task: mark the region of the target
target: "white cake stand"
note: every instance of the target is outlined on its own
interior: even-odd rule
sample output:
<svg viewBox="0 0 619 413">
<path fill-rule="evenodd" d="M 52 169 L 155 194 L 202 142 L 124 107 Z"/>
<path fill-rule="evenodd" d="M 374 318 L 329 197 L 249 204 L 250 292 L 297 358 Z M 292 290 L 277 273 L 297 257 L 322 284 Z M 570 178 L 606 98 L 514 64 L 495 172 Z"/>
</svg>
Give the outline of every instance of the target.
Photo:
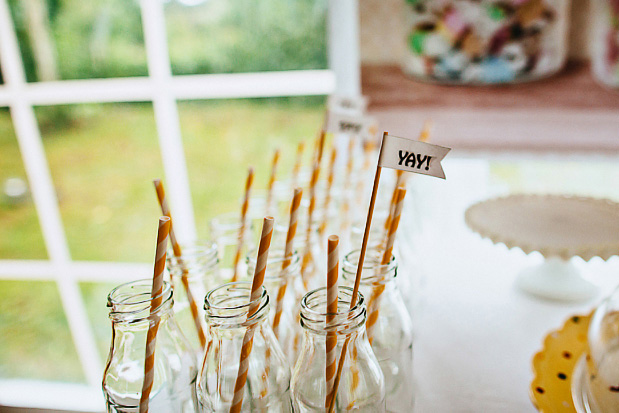
<svg viewBox="0 0 619 413">
<path fill-rule="evenodd" d="M 596 256 L 606 260 L 612 256 L 619 254 L 619 204 L 605 199 L 551 195 L 514 195 L 505 197 L 487 200 L 470 206 L 465 213 L 466 224 L 474 231 L 496 243 L 503 243 L 509 248 L 519 247 L 527 254 L 537 250 L 546 258 L 544 264 L 523 270 L 518 276 L 516 284 L 521 290 L 539 297 L 565 301 L 580 301 L 589 299 L 597 294 L 597 287 L 582 277 L 581 273 L 570 260 L 577 255 L 586 261 Z"/>
</svg>

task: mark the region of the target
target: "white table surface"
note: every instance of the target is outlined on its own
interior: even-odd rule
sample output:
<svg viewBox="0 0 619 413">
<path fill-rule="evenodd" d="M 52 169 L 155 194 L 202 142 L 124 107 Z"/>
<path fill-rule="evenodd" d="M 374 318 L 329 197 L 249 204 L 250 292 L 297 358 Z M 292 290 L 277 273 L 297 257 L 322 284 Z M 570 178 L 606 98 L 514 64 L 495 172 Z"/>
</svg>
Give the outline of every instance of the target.
<svg viewBox="0 0 619 413">
<path fill-rule="evenodd" d="M 554 302 L 532 297 L 518 291 L 513 285 L 519 270 L 542 262 L 541 255 L 534 253 L 528 256 L 518 249 L 508 250 L 503 244 L 496 245 L 469 230 L 464 224 L 463 213 L 466 206 L 492 195 L 493 190 L 484 180 L 488 176 L 487 165 L 473 161 L 457 161 L 446 164 L 447 181 L 443 182 L 424 177 L 414 184 L 415 190 L 408 193 L 418 198 L 408 209 L 423 217 L 423 227 L 415 238 L 414 248 L 415 268 L 401 268 L 399 276 L 413 276 L 421 286 L 416 295 L 414 361 L 416 412 L 536 412 L 527 392 L 532 378 L 531 359 L 542 347 L 542 341 L 549 331 L 559 328 L 567 318 L 574 314 L 587 313 L 619 284 L 619 258 L 613 257 L 607 263 L 596 257 L 587 263 L 577 258 L 574 263 L 588 274 L 590 280 L 601 286 L 600 295 L 588 302 L 574 303 Z"/>
</svg>

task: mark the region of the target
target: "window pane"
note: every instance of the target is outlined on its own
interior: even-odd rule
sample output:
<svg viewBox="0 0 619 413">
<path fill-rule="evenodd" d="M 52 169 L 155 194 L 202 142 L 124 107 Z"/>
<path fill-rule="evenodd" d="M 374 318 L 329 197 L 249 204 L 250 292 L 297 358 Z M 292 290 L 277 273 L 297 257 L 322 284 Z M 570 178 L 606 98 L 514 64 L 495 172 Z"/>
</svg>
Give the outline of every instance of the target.
<svg viewBox="0 0 619 413">
<path fill-rule="evenodd" d="M 100 260 L 152 262 L 157 220 L 161 213 L 159 209 L 152 183 L 152 178 L 164 176 L 153 113 L 152 104 L 129 104 L 76 105 L 56 107 L 38 107 L 36 110 L 52 175 L 60 201 L 60 208 L 72 257 L 76 260 Z"/>
<path fill-rule="evenodd" d="M 24 378 L 76 382 L 84 382 L 84 378 L 61 303 L 58 291 L 54 282 L 0 281 L 0 378 Z"/>
<path fill-rule="evenodd" d="M 319 130 L 324 112 L 324 97 L 298 98 L 255 99 L 183 102 L 179 106 L 183 137 L 193 199 L 198 233 L 202 238 L 207 236 L 208 221 L 217 214 L 238 210 L 248 166 L 253 166 L 255 170 L 254 188 L 266 188 L 273 151 L 279 147 L 281 154 L 278 171 L 280 177 L 288 177 L 294 162 L 297 144 L 302 140 L 306 141 L 306 154 L 309 160 L 310 147 Z"/>
<path fill-rule="evenodd" d="M 30 1 L 9 0 L 28 81 L 115 77 L 148 75 L 139 4 L 135 0 L 96 0 Z"/>
<path fill-rule="evenodd" d="M 302 69 L 323 69 L 327 67 L 326 34 L 326 0 L 170 0 L 166 6 L 167 31 L 173 73 L 180 74 L 247 72 Z"/>
<path fill-rule="evenodd" d="M 121 284 L 121 283 L 114 284 L 110 283 L 80 283 L 80 287 L 89 320 L 94 334 L 101 360 L 106 360 L 109 351 L 111 340 L 111 322 L 108 316 L 110 311 L 107 307 L 107 296 L 112 289 Z"/>
<path fill-rule="evenodd" d="M 14 132 L 10 114 L 7 108 L 0 108 L 0 225 L 3 233 L 9 235 L 0 237 L 0 259 L 45 259 L 47 255 L 35 208 L 29 192 L 28 183 L 20 152 Z"/>
</svg>

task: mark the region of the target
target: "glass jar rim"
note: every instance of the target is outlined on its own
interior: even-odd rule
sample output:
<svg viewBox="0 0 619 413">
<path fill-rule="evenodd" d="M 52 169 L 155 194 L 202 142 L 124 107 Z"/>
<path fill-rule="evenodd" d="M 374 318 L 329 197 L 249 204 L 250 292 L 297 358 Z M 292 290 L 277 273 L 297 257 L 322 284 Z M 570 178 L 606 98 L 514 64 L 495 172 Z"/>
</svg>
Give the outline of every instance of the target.
<svg viewBox="0 0 619 413">
<path fill-rule="evenodd" d="M 154 297 L 151 296 L 152 284 L 152 279 L 141 279 L 122 284 L 112 289 L 108 296 L 107 306 L 110 310 L 109 317 L 113 319 L 121 317 L 127 321 L 138 321 L 149 316 L 151 303 L 155 299 L 161 298 L 161 304 L 152 311 L 155 313 L 159 312 L 166 304 L 170 306 L 173 302 L 173 294 L 171 284 L 167 281 L 163 280 L 163 287 L 161 293 Z M 133 289 L 138 290 L 132 293 Z"/>
<path fill-rule="evenodd" d="M 269 297 L 266 289 L 262 285 L 259 297 L 250 302 L 252 283 L 248 281 L 237 281 L 221 285 L 213 289 L 206 294 L 204 301 L 205 316 L 207 323 L 221 327 L 226 326 L 248 326 L 256 324 L 268 316 L 269 311 Z M 249 312 L 252 307 L 256 307 L 256 311 L 249 316 Z M 234 302 L 238 300 L 238 303 L 225 305 L 226 302 Z"/>
<path fill-rule="evenodd" d="M 175 269 L 186 263 L 192 264 L 191 263 L 200 259 L 204 258 L 205 262 L 201 265 L 209 267 L 218 263 L 218 251 L 217 244 L 211 240 L 206 239 L 202 240 L 198 240 L 192 243 L 180 244 L 182 253 L 181 257 L 176 257 L 171 246 L 168 248 L 166 261 L 169 270 Z"/>
<path fill-rule="evenodd" d="M 305 329 L 320 335 L 325 335 L 329 332 L 334 332 L 340 334 L 350 334 L 365 325 L 366 313 L 363 294 L 359 291 L 355 305 L 351 309 L 350 302 L 352 295 L 353 289 L 346 286 L 338 286 L 338 309 L 337 313 L 328 313 L 326 310 L 326 299 L 327 287 L 322 287 L 309 292 L 301 299 L 301 326 Z M 334 320 L 327 324 L 327 316 L 333 316 Z M 317 311 L 316 308 L 322 308 Z"/>
<path fill-rule="evenodd" d="M 368 285 L 384 284 L 394 279 L 397 275 L 397 263 L 393 254 L 387 264 L 380 264 L 382 253 L 380 250 L 374 247 L 368 247 L 364 261 L 362 274 L 370 271 L 374 271 L 373 275 L 366 276 L 362 276 L 361 284 Z M 342 264 L 342 276 L 346 281 L 350 281 L 356 274 L 360 250 L 353 250 L 345 255 Z"/>
<path fill-rule="evenodd" d="M 280 279 L 289 277 L 299 270 L 300 266 L 300 256 L 296 250 L 294 249 L 290 264 L 284 271 L 280 270 L 282 265 L 285 260 L 285 251 L 279 247 L 274 249 L 270 249 L 268 258 L 267 269 L 265 280 Z M 254 273 L 258 252 L 256 248 L 252 248 L 246 257 L 247 270 L 247 274 L 251 277 Z M 269 268 L 274 266 L 279 269 L 269 271 Z"/>
</svg>

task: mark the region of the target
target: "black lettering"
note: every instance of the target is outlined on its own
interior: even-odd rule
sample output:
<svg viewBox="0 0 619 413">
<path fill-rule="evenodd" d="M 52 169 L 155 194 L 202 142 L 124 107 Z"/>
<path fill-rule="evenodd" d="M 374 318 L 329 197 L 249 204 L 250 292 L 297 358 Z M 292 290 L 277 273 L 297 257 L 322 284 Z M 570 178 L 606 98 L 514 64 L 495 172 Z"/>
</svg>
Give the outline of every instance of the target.
<svg viewBox="0 0 619 413">
<path fill-rule="evenodd" d="M 426 165 L 425 169 L 427 172 L 430 168 L 430 162 L 432 158 L 431 156 L 427 156 L 427 167 Z"/>
<path fill-rule="evenodd" d="M 399 150 L 399 157 L 400 159 L 398 164 L 401 165 L 407 157 L 408 156 L 408 152 L 406 151 Z"/>
<path fill-rule="evenodd" d="M 421 154 L 417 154 L 416 156 L 417 162 L 417 168 L 420 169 L 424 162 L 426 162 L 428 156 L 426 155 L 424 155 L 422 159 Z"/>
<path fill-rule="evenodd" d="M 412 168 L 415 167 L 415 155 L 414 153 L 410 153 L 407 158 L 406 161 L 405 165 Z"/>
</svg>

